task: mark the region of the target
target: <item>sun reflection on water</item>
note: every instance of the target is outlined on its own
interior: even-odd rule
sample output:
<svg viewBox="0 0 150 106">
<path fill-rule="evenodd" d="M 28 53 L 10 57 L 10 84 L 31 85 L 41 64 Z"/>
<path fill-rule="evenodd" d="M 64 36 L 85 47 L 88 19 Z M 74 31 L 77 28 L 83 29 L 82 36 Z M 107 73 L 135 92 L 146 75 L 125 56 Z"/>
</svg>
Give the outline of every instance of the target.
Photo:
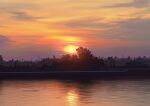
<svg viewBox="0 0 150 106">
<path fill-rule="evenodd" d="M 66 98 L 68 106 L 77 106 L 79 102 L 79 97 L 78 93 L 74 90 L 69 90 L 71 91 L 68 91 Z"/>
</svg>

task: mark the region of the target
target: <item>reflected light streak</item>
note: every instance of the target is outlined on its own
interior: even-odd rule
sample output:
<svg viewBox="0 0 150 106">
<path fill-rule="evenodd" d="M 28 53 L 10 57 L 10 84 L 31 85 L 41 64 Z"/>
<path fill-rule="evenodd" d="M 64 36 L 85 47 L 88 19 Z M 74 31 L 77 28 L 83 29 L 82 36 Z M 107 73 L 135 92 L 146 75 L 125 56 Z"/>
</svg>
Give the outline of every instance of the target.
<svg viewBox="0 0 150 106">
<path fill-rule="evenodd" d="M 71 90 L 67 93 L 67 97 L 66 98 L 68 106 L 77 106 L 79 102 L 79 95 L 77 94 L 78 93 L 73 90 Z"/>
</svg>

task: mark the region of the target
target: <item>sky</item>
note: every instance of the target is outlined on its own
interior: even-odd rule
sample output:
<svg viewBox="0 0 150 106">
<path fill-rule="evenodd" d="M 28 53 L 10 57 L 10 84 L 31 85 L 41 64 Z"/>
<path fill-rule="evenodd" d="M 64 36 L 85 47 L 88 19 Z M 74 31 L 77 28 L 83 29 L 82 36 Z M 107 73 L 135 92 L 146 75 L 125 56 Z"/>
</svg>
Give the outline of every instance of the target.
<svg viewBox="0 0 150 106">
<path fill-rule="evenodd" d="M 66 53 L 64 48 L 71 47 L 77 47 L 81 46 L 90 49 L 94 55 L 103 57 L 112 56 L 134 56 L 150 56 L 150 17 L 150 0 L 0 0 L 0 54 L 6 59 L 35 59 L 45 57 L 49 57 L 54 55 L 58 57 Z"/>
</svg>

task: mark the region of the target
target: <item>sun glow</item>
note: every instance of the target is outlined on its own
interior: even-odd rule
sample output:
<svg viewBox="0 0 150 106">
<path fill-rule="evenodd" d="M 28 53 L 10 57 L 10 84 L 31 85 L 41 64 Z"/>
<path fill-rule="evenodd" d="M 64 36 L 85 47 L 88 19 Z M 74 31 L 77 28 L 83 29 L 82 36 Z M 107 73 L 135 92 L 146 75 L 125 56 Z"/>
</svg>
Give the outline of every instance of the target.
<svg viewBox="0 0 150 106">
<path fill-rule="evenodd" d="M 56 36 L 50 36 L 49 39 L 53 39 L 54 40 L 55 39 L 61 41 L 65 41 L 63 42 L 70 43 L 81 42 L 83 40 L 79 37 L 70 36 L 66 36 L 62 35 L 64 36 L 58 35 L 54 35 Z"/>
<path fill-rule="evenodd" d="M 76 48 L 77 50 L 78 46 L 73 45 L 69 45 L 65 47 L 64 50 L 65 52 L 71 54 L 75 54 L 76 52 Z"/>
</svg>

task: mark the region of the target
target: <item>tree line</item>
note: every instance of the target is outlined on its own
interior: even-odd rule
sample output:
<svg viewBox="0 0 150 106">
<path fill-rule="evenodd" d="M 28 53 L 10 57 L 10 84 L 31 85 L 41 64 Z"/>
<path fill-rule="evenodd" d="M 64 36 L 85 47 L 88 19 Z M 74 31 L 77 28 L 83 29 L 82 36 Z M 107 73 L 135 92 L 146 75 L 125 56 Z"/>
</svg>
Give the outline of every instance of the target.
<svg viewBox="0 0 150 106">
<path fill-rule="evenodd" d="M 91 51 L 86 48 L 80 47 L 76 50 L 77 52 L 77 54 L 70 55 L 70 54 L 63 55 L 61 58 L 57 58 L 54 56 L 51 58 L 44 58 L 40 60 L 36 61 L 15 60 L 14 59 L 7 61 L 6 62 L 0 54 L 0 69 L 1 73 L 3 71 L 98 71 L 112 69 L 130 68 L 150 68 L 150 57 L 141 57 L 131 58 L 130 56 L 126 58 L 110 57 L 105 58 L 101 57 L 97 57 L 92 54 Z"/>
</svg>

